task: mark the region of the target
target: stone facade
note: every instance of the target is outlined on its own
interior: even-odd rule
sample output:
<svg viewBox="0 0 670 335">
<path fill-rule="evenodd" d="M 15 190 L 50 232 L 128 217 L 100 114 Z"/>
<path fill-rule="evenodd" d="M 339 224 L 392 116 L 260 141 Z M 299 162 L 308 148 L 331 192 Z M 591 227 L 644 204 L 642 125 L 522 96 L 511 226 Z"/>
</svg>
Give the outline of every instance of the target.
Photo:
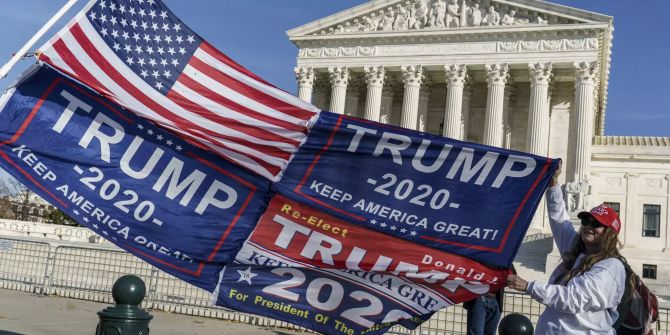
<svg viewBox="0 0 670 335">
<path fill-rule="evenodd" d="M 670 264 L 667 227 L 670 220 L 670 141 L 666 138 L 630 138 L 603 136 L 610 62 L 613 25 L 611 17 L 536 0 L 375 0 L 288 31 L 289 38 L 299 48 L 296 72 L 304 77 L 298 77 L 300 98 L 314 103 L 317 107 L 341 113 L 350 90 L 340 88 L 347 76 L 364 78 L 361 92 L 345 112 L 350 115 L 459 139 L 563 159 L 563 173 L 561 178 L 570 208 L 575 213 L 603 202 L 618 204 L 624 224 L 622 239 L 625 254 L 639 274 L 656 266 L 657 279 L 644 279 L 654 284 L 670 277 Z M 541 206 L 531 226 L 531 232 L 549 232 L 545 209 Z M 307 78 L 332 77 L 335 72 L 338 80 L 330 85 L 319 85 Z M 552 269 L 558 255 L 548 255 L 548 270 Z"/>
</svg>

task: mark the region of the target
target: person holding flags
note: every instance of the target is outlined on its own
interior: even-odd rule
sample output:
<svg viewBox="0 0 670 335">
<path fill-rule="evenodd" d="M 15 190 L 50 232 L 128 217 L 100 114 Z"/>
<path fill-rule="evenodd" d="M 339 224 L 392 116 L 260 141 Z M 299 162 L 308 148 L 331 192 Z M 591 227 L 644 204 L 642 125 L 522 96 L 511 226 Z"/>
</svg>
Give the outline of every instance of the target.
<svg viewBox="0 0 670 335">
<path fill-rule="evenodd" d="M 536 328 L 536 334 L 574 334 L 578 333 L 601 334 L 617 334 L 612 326 L 618 318 L 617 306 L 621 301 L 626 287 L 626 273 L 619 250 L 618 234 L 621 229 L 621 222 L 615 210 L 603 204 L 592 209 L 588 212 L 581 212 L 577 215 L 581 221 L 581 227 L 577 232 L 572 226 L 557 179 L 560 172 L 560 167 L 553 177 L 546 192 L 546 196 L 550 222 L 553 236 L 563 261 L 553 272 L 547 284 L 536 281 L 529 282 L 516 275 L 508 275 L 507 286 L 517 290 L 527 292 L 532 298 L 545 305 L 546 309 L 539 317 Z"/>
</svg>

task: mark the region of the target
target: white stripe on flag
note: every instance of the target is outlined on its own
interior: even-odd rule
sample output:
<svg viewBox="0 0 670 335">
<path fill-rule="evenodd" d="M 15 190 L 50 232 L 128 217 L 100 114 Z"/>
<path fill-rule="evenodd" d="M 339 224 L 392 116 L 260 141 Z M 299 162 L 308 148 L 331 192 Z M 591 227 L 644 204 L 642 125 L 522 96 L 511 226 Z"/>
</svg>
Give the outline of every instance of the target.
<svg viewBox="0 0 670 335">
<path fill-rule="evenodd" d="M 194 103 L 201 106 L 211 112 L 221 116 L 238 120 L 249 126 L 256 128 L 263 129 L 288 139 L 300 140 L 303 134 L 289 131 L 283 128 L 256 120 L 246 115 L 227 108 L 201 95 L 195 91 L 177 81 L 173 87 L 174 91 L 185 97 Z M 295 152 L 295 145 L 276 141 L 268 141 L 245 134 L 241 134 L 240 137 L 255 141 L 268 145 L 277 147 L 288 152 Z M 293 135 L 293 137 L 286 136 Z"/>
<path fill-rule="evenodd" d="M 229 88 L 221 83 L 213 79 L 202 72 L 189 65 L 187 65 L 182 73 L 185 75 L 215 92 L 245 107 L 265 114 L 273 118 L 282 120 L 299 125 L 305 125 L 305 121 L 286 114 L 269 107 L 258 102 Z M 279 128 L 274 125 L 268 125 L 268 127 Z"/>
<path fill-rule="evenodd" d="M 231 68 L 200 48 L 193 55 L 206 63 L 222 72 L 247 85 L 257 89 L 271 96 L 294 106 L 299 109 L 318 113 L 320 110 L 314 106 L 288 93 L 274 87 L 266 85 Z"/>
</svg>

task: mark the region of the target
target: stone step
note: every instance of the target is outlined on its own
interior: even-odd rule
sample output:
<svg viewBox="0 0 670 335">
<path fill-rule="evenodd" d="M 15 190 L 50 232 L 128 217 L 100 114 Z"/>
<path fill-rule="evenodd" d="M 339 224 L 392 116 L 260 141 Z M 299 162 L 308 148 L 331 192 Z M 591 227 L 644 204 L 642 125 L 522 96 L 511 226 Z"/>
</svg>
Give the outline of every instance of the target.
<svg viewBox="0 0 670 335">
<path fill-rule="evenodd" d="M 535 233 L 527 234 L 514 260 L 514 265 L 518 275 L 529 281 L 533 280 L 544 281 L 548 279 L 549 275 L 545 273 L 547 255 L 552 251 L 553 245 L 553 239 L 551 235 L 538 232 Z"/>
<path fill-rule="evenodd" d="M 549 274 L 545 274 L 545 272 L 526 268 L 519 263 L 514 263 L 518 275 L 528 281 L 538 280 L 537 281 L 545 282 L 548 280 Z"/>
</svg>

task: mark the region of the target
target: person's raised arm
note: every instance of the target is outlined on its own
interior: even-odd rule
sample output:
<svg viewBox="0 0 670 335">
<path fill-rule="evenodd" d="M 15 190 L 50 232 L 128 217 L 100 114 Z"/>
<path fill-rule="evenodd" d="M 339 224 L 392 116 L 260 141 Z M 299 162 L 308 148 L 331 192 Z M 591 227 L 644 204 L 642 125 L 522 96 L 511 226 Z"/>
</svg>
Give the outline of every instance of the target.
<svg viewBox="0 0 670 335">
<path fill-rule="evenodd" d="M 552 178 L 549 184 L 549 187 L 546 192 L 546 198 L 549 220 L 552 234 L 561 255 L 571 247 L 574 240 L 578 235 L 571 223 L 569 214 L 566 207 L 561 189 L 558 183 L 558 177 L 561 171 L 561 165 L 559 162 L 559 166 Z"/>
</svg>

